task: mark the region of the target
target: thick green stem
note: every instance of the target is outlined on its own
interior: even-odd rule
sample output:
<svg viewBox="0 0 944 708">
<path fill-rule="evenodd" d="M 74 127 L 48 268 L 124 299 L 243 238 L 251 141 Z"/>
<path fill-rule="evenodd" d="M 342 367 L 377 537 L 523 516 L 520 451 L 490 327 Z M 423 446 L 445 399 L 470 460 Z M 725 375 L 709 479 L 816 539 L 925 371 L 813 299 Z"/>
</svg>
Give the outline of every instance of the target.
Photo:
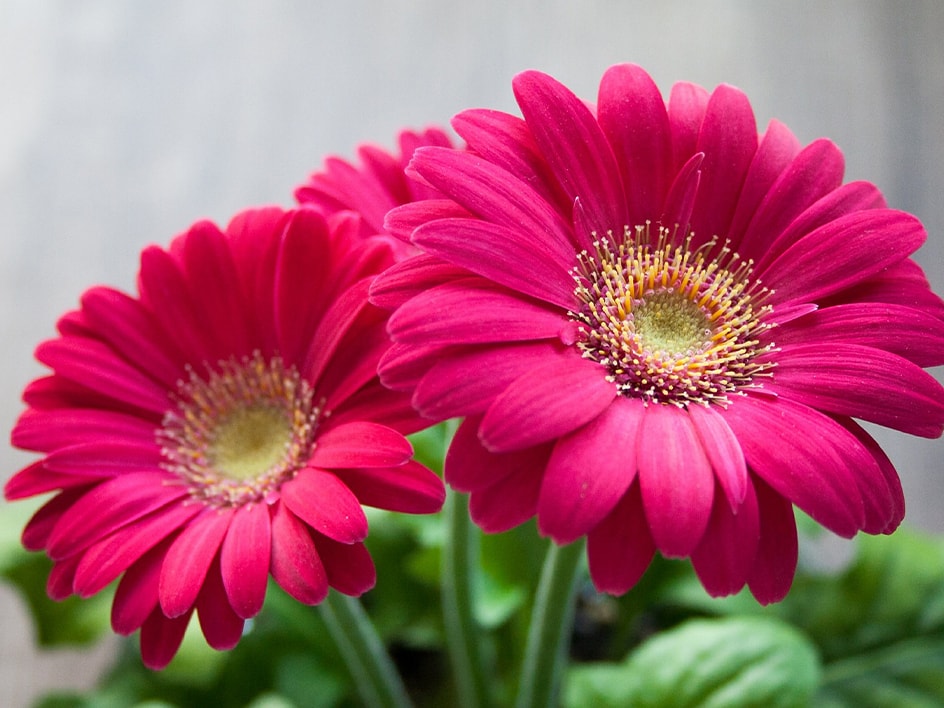
<svg viewBox="0 0 944 708">
<path fill-rule="evenodd" d="M 562 674 L 565 664 L 565 654 L 572 629 L 574 614 L 574 599 L 583 544 L 577 542 L 561 547 L 551 543 L 543 567 L 534 603 L 516 704 L 516 708 L 550 708 L 558 703 Z"/>
<path fill-rule="evenodd" d="M 390 657 L 358 600 L 332 590 L 327 598 L 320 606 L 322 616 L 347 666 L 364 705 L 370 708 L 408 708 L 412 705 L 401 679 Z"/>
<path fill-rule="evenodd" d="M 449 491 L 445 507 L 447 531 L 443 552 L 442 579 L 442 597 L 447 643 L 455 678 L 459 704 L 465 708 L 477 708 L 492 705 L 485 663 L 483 638 L 474 614 L 475 602 L 475 571 L 478 566 L 478 536 L 469 516 L 467 496 Z"/>
</svg>

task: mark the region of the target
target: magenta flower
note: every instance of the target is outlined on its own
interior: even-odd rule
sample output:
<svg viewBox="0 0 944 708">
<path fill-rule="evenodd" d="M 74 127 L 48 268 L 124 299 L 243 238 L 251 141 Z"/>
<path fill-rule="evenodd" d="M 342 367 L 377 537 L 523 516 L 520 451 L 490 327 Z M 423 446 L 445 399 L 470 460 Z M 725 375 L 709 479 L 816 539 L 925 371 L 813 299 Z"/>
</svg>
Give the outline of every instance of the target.
<svg viewBox="0 0 944 708">
<path fill-rule="evenodd" d="M 374 302 L 397 309 L 388 325 L 394 345 L 381 361 L 381 380 L 397 389 L 412 390 L 414 406 L 430 418 L 465 417 L 446 458 L 446 482 L 469 494 L 472 517 L 486 531 L 503 531 L 536 515 L 540 531 L 562 545 L 587 535 L 590 574 L 599 590 L 622 594 L 636 583 L 656 551 L 667 557 L 688 558 L 711 595 L 734 593 L 746 585 L 763 604 L 783 598 L 791 583 L 798 549 L 792 504 L 838 535 L 892 532 L 904 516 L 904 502 L 897 472 L 856 418 L 924 437 L 940 436 L 944 422 L 944 390 L 922 367 L 944 364 L 944 306 L 910 256 L 926 238 L 916 218 L 887 208 L 878 188 L 865 182 L 842 183 L 843 159 L 835 144 L 823 139 L 804 147 L 776 120 L 760 137 L 746 96 L 725 85 L 711 93 L 688 83 L 675 85 L 666 103 L 646 72 L 625 64 L 604 73 L 595 110 L 552 78 L 533 71 L 516 76 L 513 88 L 524 119 L 487 109 L 462 112 L 452 123 L 469 150 L 419 149 L 411 166 L 417 174 L 449 199 L 403 205 L 388 217 L 389 228 L 426 252 L 387 271 L 371 289 Z"/>
<path fill-rule="evenodd" d="M 54 372 L 28 385 L 23 396 L 28 406 L 12 432 L 13 445 L 45 456 L 13 476 L 4 489 L 8 500 L 56 491 L 23 530 L 23 544 L 30 550 L 45 550 L 54 562 L 47 588 L 53 598 L 94 595 L 121 575 L 113 604 L 112 625 L 122 635 L 139 629 L 143 660 L 150 668 L 164 667 L 175 654 L 194 609 L 209 645 L 221 650 L 237 644 L 246 620 L 261 611 L 269 574 L 292 596 L 307 605 L 322 602 L 330 586 L 345 594 L 359 595 L 375 584 L 374 565 L 363 543 L 368 530 L 362 505 L 419 514 L 439 510 L 445 494 L 440 478 L 414 461 L 406 434 L 422 427 L 405 396 L 382 388 L 375 373 L 378 360 L 388 345 L 385 313 L 366 302 L 372 276 L 393 261 L 387 244 L 355 235 L 357 221 L 344 214 L 327 221 L 311 208 L 286 212 L 271 208 L 242 212 L 222 232 L 211 222 L 199 222 L 165 249 L 150 247 L 143 252 L 137 298 L 103 286 L 85 292 L 80 308 L 59 320 L 59 337 L 39 345 L 36 356 Z"/>
</svg>

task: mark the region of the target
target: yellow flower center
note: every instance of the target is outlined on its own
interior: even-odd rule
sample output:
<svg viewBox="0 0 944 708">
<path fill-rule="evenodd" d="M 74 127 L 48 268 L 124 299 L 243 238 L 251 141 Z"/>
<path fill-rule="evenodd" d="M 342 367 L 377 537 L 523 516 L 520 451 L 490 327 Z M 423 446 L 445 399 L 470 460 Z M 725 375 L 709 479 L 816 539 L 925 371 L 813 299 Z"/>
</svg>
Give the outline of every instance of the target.
<svg viewBox="0 0 944 708">
<path fill-rule="evenodd" d="M 664 227 L 653 242 L 648 224 L 615 236 L 611 233 L 594 242 L 594 253 L 581 252 L 574 272 L 576 297 L 582 306 L 570 315 L 579 325 L 578 345 L 584 355 L 607 368 L 621 395 L 684 406 L 690 403 L 723 403 L 729 394 L 759 385 L 758 378 L 769 374 L 770 364 L 757 362 L 757 356 L 771 348 L 759 345 L 758 334 L 770 326 L 762 321 L 771 308 L 762 304 L 769 292 L 750 278 L 752 264 L 713 241 L 693 250 L 690 235 L 680 245 Z"/>
<path fill-rule="evenodd" d="M 287 370 L 279 356 L 266 361 L 257 351 L 252 357 L 222 362 L 202 378 L 191 370 L 189 380 L 179 384 L 176 409 L 167 413 L 158 434 L 166 467 L 177 474 L 190 488 L 193 497 L 214 506 L 231 506 L 264 500 L 297 472 L 310 455 L 321 410 L 313 402 L 314 392 L 293 367 Z"/>
</svg>

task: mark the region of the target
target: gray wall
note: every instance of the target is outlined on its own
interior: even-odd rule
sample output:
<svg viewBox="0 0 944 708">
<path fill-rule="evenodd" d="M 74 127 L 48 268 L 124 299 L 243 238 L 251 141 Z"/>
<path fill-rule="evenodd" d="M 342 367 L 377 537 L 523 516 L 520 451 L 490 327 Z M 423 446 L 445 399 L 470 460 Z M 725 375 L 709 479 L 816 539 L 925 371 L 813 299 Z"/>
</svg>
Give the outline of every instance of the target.
<svg viewBox="0 0 944 708">
<path fill-rule="evenodd" d="M 459 4 L 441 0 L 324 2 L 183 0 L 157 2 L 0 0 L 0 332 L 4 341 L 0 383 L 0 428 L 9 431 L 20 409 L 18 398 L 23 385 L 42 371 L 30 356 L 35 344 L 52 334 L 54 321 L 92 283 L 133 287 L 138 251 L 149 242 L 165 243 L 199 216 L 223 220 L 241 207 L 268 202 L 289 203 L 292 189 L 329 152 L 349 155 L 362 139 L 390 145 L 399 126 L 442 123 L 462 107 L 483 106 L 514 110 L 509 81 L 518 70 L 535 67 L 553 74 L 590 99 L 603 69 L 620 60 L 646 66 L 664 90 L 681 78 L 712 87 L 721 81 L 741 86 L 752 99 L 760 126 L 773 116 L 785 121 L 804 142 L 826 134 L 846 151 L 848 179 L 868 179 L 880 185 L 892 205 L 919 215 L 931 236 L 919 257 L 938 293 L 944 292 L 944 7 L 938 0 L 890 2 L 843 0 L 762 1 L 484 0 Z M 0 705 L 23 706 L 45 686 L 89 686 L 109 644 L 75 662 L 71 653 L 37 654 L 31 647 L 31 629 L 16 595 L 0 585 Z M 903 476 L 912 524 L 944 532 L 944 479 L 940 470 L 944 444 L 879 434 Z M 3 448 L 0 480 L 31 458 Z"/>
</svg>

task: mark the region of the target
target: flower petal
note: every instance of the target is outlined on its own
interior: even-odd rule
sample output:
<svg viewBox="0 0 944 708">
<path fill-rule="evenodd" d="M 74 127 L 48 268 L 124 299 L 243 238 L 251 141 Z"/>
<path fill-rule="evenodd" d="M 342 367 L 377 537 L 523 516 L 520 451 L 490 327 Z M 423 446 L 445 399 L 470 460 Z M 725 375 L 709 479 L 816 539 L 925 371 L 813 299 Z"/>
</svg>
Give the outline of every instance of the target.
<svg viewBox="0 0 944 708">
<path fill-rule="evenodd" d="M 639 483 L 634 483 L 609 515 L 588 534 L 587 553 L 591 578 L 598 591 L 618 595 L 624 594 L 637 583 L 650 564 L 655 552 L 655 546 L 644 511 Z"/>
<path fill-rule="evenodd" d="M 640 67 L 629 64 L 621 64 L 609 68 L 603 75 L 599 88 L 597 113 L 600 125 L 614 151 L 622 173 L 629 218 L 626 224 L 631 226 L 655 219 L 660 213 L 670 184 L 672 164 L 672 149 L 667 110 L 660 92 L 652 78 Z"/>
<path fill-rule="evenodd" d="M 395 342 L 427 346 L 439 344 L 479 343 L 542 339 L 555 337 L 567 321 L 563 312 L 538 303 L 527 300 L 478 278 L 471 278 L 435 287 L 415 297 L 391 316 L 387 329 Z"/>
<path fill-rule="evenodd" d="M 629 223 L 621 177 L 611 148 L 595 118 L 583 102 L 568 89 L 551 77 L 533 70 L 522 72 L 513 79 L 513 90 L 524 119 L 553 172 L 571 201 L 580 198 L 590 228 L 601 235 L 610 230 L 617 232 Z M 587 247 L 592 240 L 589 234 L 577 234 L 580 245 Z"/>
<path fill-rule="evenodd" d="M 534 516 L 537 511 L 543 468 L 532 465 L 521 465 L 508 474 L 497 479 L 491 484 L 477 489 L 470 494 L 469 509 L 470 518 L 486 533 L 498 533 L 506 531 L 523 523 Z"/>
<path fill-rule="evenodd" d="M 158 582 L 163 560 L 169 541 L 165 540 L 146 554 L 129 568 L 122 577 L 116 589 L 111 610 L 111 626 L 117 634 L 127 636 L 141 627 L 151 613 L 158 605 Z"/>
<path fill-rule="evenodd" d="M 167 485 L 173 478 L 166 472 L 142 472 L 123 475 L 105 481 L 90 490 L 64 512 L 50 535 L 47 551 L 54 560 L 67 557 L 83 549 L 117 529 L 187 495 L 187 489 L 182 485 Z"/>
<path fill-rule="evenodd" d="M 328 578 L 314 543 L 306 526 L 283 504 L 279 503 L 274 508 L 272 519 L 272 537 L 271 570 L 273 578 L 289 595 L 303 604 L 312 605 L 317 604 L 324 600 L 328 592 Z"/>
<path fill-rule="evenodd" d="M 182 615 L 193 608 L 212 561 L 216 557 L 233 515 L 233 508 L 221 510 L 207 508 L 200 517 L 188 525 L 174 541 L 168 550 L 161 570 L 159 584 L 159 597 L 162 610 L 166 616 L 173 618 Z"/>
<path fill-rule="evenodd" d="M 352 544 L 363 540 L 367 535 L 367 519 L 356 497 L 334 474 L 316 468 L 308 467 L 300 471 L 296 477 L 283 485 L 281 491 L 281 496 L 288 509 L 315 530 L 336 541 L 345 544 Z"/>
<path fill-rule="evenodd" d="M 637 452 L 641 493 L 645 512 L 656 547 L 667 557 L 684 557 L 690 555 L 702 538 L 710 517 L 715 485 L 711 467 L 687 411 L 672 406 L 657 404 L 647 406 L 639 435 Z"/>
<path fill-rule="evenodd" d="M 363 505 L 404 513 L 426 514 L 440 511 L 445 498 L 445 489 L 439 477 L 421 464 L 411 460 L 399 466 L 387 468 L 375 467 L 338 471 L 337 474 Z"/>
<path fill-rule="evenodd" d="M 173 658 L 182 643 L 183 637 L 190 619 L 191 612 L 175 619 L 167 619 L 157 607 L 151 613 L 141 627 L 140 642 L 142 661 L 147 668 L 154 670 L 160 670 L 166 667 Z"/>
<path fill-rule="evenodd" d="M 243 635 L 244 619 L 236 613 L 230 603 L 221 575 L 220 562 L 216 560 L 207 573 L 205 581 L 202 583 L 196 605 L 200 626 L 209 646 L 220 651 L 233 649 Z"/>
<path fill-rule="evenodd" d="M 561 350 L 554 342 L 543 341 L 507 345 L 499 347 L 469 347 L 449 357 L 439 357 L 418 383 L 413 396 L 413 404 L 421 415 L 434 420 L 483 413 L 497 396 L 513 381 L 551 356 Z"/>
<path fill-rule="evenodd" d="M 572 431 L 591 420 L 604 410 L 616 396 L 616 386 L 607 380 L 604 369 L 597 363 L 580 357 L 571 349 L 562 355 L 549 360 L 527 372 L 509 385 L 487 410 L 479 430 L 479 436 L 486 448 L 494 452 L 504 452 L 528 447 L 551 440 Z"/>
<path fill-rule="evenodd" d="M 330 586 L 342 593 L 351 596 L 359 596 L 373 587 L 376 582 L 376 570 L 369 553 L 363 543 L 342 544 L 327 537 L 319 535 L 315 540 L 316 547 L 324 565 Z"/>
<path fill-rule="evenodd" d="M 748 487 L 747 469 L 743 453 L 736 437 L 721 415 L 712 407 L 693 405 L 687 409 L 698 438 L 717 479 L 729 503 L 732 514 L 736 513 L 743 501 Z"/>
<path fill-rule="evenodd" d="M 220 550 L 220 568 L 224 587 L 232 609 L 240 617 L 247 619 L 256 615 L 262 608 L 266 590 L 271 552 L 271 523 L 268 506 L 264 504 L 251 504 L 234 511 Z"/>
<path fill-rule="evenodd" d="M 815 409 L 858 418 L 927 438 L 938 438 L 944 430 L 944 389 L 929 373 L 902 357 L 872 347 L 836 342 L 783 345 L 777 353 L 777 366 L 774 378 L 766 389 Z"/>
<path fill-rule="evenodd" d="M 815 520 L 841 536 L 850 537 L 863 527 L 865 520 L 864 505 L 855 480 L 855 470 L 871 461 L 864 448 L 836 423 L 822 414 L 784 398 L 766 399 L 748 395 L 735 398 L 722 413 L 726 421 L 737 436 L 749 467 L 778 493 L 798 506 Z"/>
<path fill-rule="evenodd" d="M 499 284 L 565 309 L 575 309 L 574 282 L 569 270 L 576 262 L 575 252 L 570 248 L 559 254 L 545 242 L 543 232 L 528 231 L 519 227 L 514 229 L 471 219 L 441 219 L 419 227 L 413 234 L 414 243 L 428 253 L 432 254 Z M 542 237 L 539 241 L 534 235 Z"/>
<path fill-rule="evenodd" d="M 748 585 L 753 596 L 763 605 L 782 600 L 786 595 L 792 583 L 798 558 L 798 541 L 794 514 L 791 502 L 773 490 L 760 477 L 752 476 L 753 486 L 757 495 L 760 525 L 760 539 L 753 567 L 748 578 Z"/>
<path fill-rule="evenodd" d="M 714 597 L 734 594 L 743 588 L 754 565 L 760 538 L 760 525 L 757 498 L 752 484 L 747 481 L 743 500 L 735 510 L 717 494 L 708 526 L 702 539 L 692 554 L 692 564 L 702 584 L 710 595 Z"/>
<path fill-rule="evenodd" d="M 395 264 L 378 276 L 372 283 L 369 289 L 369 301 L 376 306 L 388 309 L 395 309 L 413 297 L 426 290 L 462 277 L 470 275 L 467 270 L 428 254 L 420 254 Z"/>
<path fill-rule="evenodd" d="M 584 535 L 609 514 L 628 489 L 637 473 L 637 441 L 645 410 L 642 401 L 617 396 L 603 412 L 587 424 L 557 441 L 546 468 L 538 505 L 538 530 L 560 544 L 567 544 Z"/>
<path fill-rule="evenodd" d="M 308 463 L 314 467 L 327 468 L 390 467 L 403 464 L 412 457 L 413 451 L 411 444 L 403 435 L 385 426 L 367 421 L 356 421 L 332 427 L 318 434 L 312 455 Z"/>
</svg>

